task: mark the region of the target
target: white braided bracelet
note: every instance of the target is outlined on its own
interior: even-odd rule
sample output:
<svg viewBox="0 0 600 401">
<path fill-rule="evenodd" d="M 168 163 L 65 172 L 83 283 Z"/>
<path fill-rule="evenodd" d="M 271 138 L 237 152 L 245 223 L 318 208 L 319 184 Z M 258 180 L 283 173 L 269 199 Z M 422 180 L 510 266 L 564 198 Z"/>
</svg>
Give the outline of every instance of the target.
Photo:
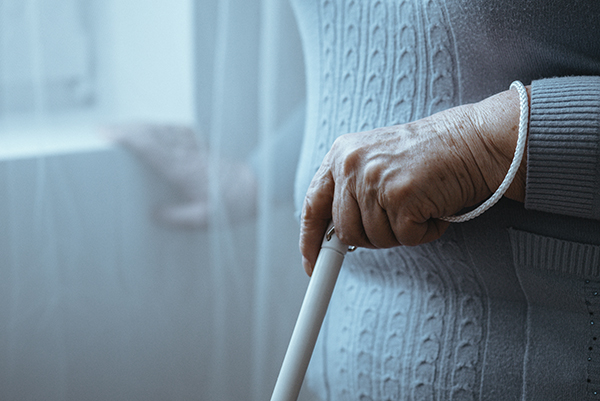
<svg viewBox="0 0 600 401">
<path fill-rule="evenodd" d="M 510 89 L 517 89 L 520 99 L 520 109 L 519 128 L 517 144 L 512 162 L 504 179 L 498 188 L 491 197 L 478 207 L 470 212 L 457 216 L 443 217 L 439 219 L 450 222 L 464 222 L 476 218 L 497 203 L 504 194 L 512 182 L 518 170 L 522 160 L 525 148 L 528 128 L 529 112 L 529 102 L 527 92 L 525 86 L 519 81 L 515 81 L 510 85 Z"/>
</svg>

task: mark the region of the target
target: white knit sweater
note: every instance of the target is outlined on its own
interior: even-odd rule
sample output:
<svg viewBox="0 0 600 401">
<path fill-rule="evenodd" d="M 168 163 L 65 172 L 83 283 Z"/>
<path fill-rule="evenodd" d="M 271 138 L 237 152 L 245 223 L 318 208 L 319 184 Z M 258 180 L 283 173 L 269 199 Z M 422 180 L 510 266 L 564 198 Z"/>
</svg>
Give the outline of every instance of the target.
<svg viewBox="0 0 600 401">
<path fill-rule="evenodd" d="M 295 0 L 294 5 L 302 34 L 307 68 L 308 96 L 306 131 L 296 183 L 296 200 L 299 208 L 308 184 L 334 139 L 341 134 L 412 121 L 449 107 L 479 100 L 506 89 L 514 79 L 533 84 L 526 205 L 504 199 L 475 221 L 452 226 L 439 241 L 414 248 L 402 247 L 386 250 L 358 250 L 346 259 L 308 375 L 309 385 L 325 400 L 569 400 L 600 399 L 600 333 L 593 319 L 600 314 L 600 111 L 600 2 L 589 0 L 571 2 L 510 0 L 504 1 L 464 0 Z"/>
</svg>

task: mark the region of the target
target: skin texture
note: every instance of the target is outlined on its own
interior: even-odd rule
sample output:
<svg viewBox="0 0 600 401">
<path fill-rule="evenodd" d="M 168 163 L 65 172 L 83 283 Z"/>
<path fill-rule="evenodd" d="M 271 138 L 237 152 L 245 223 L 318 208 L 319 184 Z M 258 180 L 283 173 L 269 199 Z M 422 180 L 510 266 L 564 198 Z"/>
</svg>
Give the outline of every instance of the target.
<svg viewBox="0 0 600 401">
<path fill-rule="evenodd" d="M 432 241 L 440 237 L 450 224 L 438 219 L 458 213 L 464 207 L 476 205 L 489 197 L 500 185 L 512 161 L 518 135 L 519 111 L 519 98 L 516 90 L 508 90 L 477 103 L 455 107 L 411 123 L 340 136 L 333 144 L 308 188 L 301 217 L 300 249 L 306 273 L 311 275 L 328 222 L 333 219 L 337 235 L 345 244 L 368 248 L 386 248 L 403 245 L 410 246 Z M 505 194 L 508 198 L 523 202 L 525 195 L 526 161 L 525 156 L 516 177 Z"/>
</svg>

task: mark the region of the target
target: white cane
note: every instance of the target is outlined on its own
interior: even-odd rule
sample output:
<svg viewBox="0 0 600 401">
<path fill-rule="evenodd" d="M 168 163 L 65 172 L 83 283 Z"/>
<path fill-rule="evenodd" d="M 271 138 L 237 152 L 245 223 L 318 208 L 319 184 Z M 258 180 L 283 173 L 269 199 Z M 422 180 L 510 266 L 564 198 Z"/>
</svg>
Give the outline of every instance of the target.
<svg viewBox="0 0 600 401">
<path fill-rule="evenodd" d="M 314 348 L 345 254 L 349 250 L 354 249 L 341 243 L 335 234 L 333 225 L 330 225 L 324 238 L 296 323 L 279 374 L 275 387 L 272 394 L 271 401 L 296 401 Z"/>
</svg>

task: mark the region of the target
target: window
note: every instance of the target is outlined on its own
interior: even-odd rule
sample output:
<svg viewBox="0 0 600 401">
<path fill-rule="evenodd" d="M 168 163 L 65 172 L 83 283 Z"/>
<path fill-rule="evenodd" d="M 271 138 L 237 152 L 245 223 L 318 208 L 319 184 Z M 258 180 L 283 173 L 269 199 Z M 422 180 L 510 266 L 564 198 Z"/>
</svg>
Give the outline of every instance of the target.
<svg viewBox="0 0 600 401">
<path fill-rule="evenodd" d="M 18 114 L 40 114 L 93 108 L 97 100 L 94 60 L 97 55 L 90 0 L 1 0 L 0 5 L 0 53 L 0 90 L 1 96 L 0 111 L 2 117 Z"/>
<path fill-rule="evenodd" d="M 5 133 L 7 125 L 40 124 L 49 129 L 58 119 L 61 124 L 76 122 L 90 124 L 138 121 L 188 123 L 193 122 L 193 59 L 192 0 L 173 0 L 168 2 L 157 0 L 0 0 L 0 123 Z"/>
</svg>

